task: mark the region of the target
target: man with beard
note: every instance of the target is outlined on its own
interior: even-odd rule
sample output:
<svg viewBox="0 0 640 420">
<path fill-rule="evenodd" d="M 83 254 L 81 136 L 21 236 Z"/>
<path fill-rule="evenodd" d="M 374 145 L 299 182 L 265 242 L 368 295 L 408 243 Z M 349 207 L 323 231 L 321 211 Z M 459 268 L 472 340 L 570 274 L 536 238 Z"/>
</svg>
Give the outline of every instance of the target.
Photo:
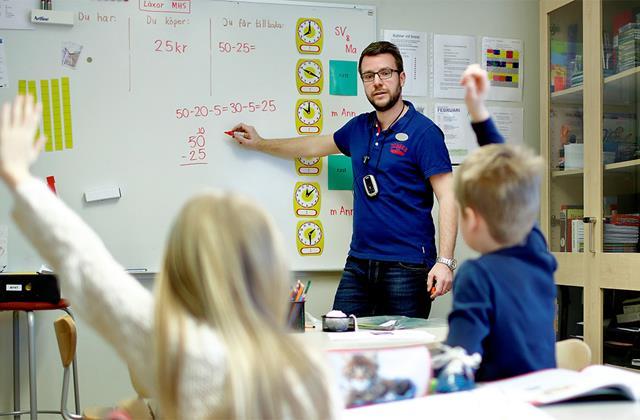
<svg viewBox="0 0 640 420">
<path fill-rule="evenodd" d="M 354 210 L 353 233 L 349 254 L 333 305 L 334 309 L 358 316 L 397 315 L 427 318 L 431 307 L 431 300 L 450 291 L 456 262 L 453 256 L 457 227 L 457 213 L 453 193 L 452 170 L 442 131 L 429 119 L 417 111 L 410 102 L 402 100 L 401 94 L 405 79 L 401 54 L 394 44 L 382 41 L 372 43 L 361 53 L 359 70 L 367 98 L 376 111 L 356 116 L 333 134 L 284 139 L 262 139 L 251 125 L 239 124 L 233 128 L 235 141 L 245 147 L 282 157 L 292 158 L 343 153 L 351 158 L 354 178 Z M 434 192 L 439 204 L 439 254 L 436 253 L 435 229 L 431 213 Z"/>
</svg>

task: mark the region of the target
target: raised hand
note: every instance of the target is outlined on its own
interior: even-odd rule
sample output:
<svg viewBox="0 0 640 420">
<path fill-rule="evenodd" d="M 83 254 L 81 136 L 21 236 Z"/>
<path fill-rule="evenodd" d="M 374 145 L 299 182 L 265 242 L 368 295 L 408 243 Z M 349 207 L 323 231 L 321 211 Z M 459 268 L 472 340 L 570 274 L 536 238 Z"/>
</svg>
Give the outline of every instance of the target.
<svg viewBox="0 0 640 420">
<path fill-rule="evenodd" d="M 34 141 L 41 115 L 41 104 L 35 104 L 32 96 L 17 96 L 12 103 L 3 103 L 0 124 L 0 176 L 10 188 L 14 188 L 23 180 L 30 176 L 29 168 L 36 159 L 44 143 L 44 135 Z"/>
<path fill-rule="evenodd" d="M 465 87 L 465 101 L 469 113 L 471 117 L 472 122 L 481 122 L 487 120 L 490 115 L 486 107 L 484 102 L 489 89 L 489 82 L 486 71 L 477 64 L 470 64 L 463 73 L 460 82 L 461 85 Z"/>
</svg>

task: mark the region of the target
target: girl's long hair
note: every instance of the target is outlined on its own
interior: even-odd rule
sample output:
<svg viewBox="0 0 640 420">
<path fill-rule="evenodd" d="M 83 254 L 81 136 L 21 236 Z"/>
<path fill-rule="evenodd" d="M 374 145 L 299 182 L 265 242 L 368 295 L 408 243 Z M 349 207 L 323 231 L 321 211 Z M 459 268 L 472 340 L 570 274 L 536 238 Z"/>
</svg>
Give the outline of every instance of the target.
<svg viewBox="0 0 640 420">
<path fill-rule="evenodd" d="M 197 196 L 189 201 L 181 211 L 171 231 L 156 291 L 155 324 L 155 343 L 157 386 L 162 413 L 164 418 L 190 418 L 190 413 L 181 411 L 181 399 L 188 398 L 178 387 L 184 379 L 185 333 L 185 321 L 189 318 L 213 328 L 224 345 L 227 366 L 221 405 L 209 414 L 208 418 L 275 419 L 287 418 L 324 419 L 334 417 L 328 381 L 321 355 L 310 350 L 285 329 L 289 275 L 283 254 L 281 240 L 265 212 L 247 200 L 231 194 L 209 193 Z"/>
</svg>

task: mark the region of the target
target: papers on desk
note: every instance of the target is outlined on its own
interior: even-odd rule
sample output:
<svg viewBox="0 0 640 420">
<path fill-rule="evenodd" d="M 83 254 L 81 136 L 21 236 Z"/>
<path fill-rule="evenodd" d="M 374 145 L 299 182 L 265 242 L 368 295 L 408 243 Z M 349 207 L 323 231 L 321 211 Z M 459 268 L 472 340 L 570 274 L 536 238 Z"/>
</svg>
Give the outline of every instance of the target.
<svg viewBox="0 0 640 420">
<path fill-rule="evenodd" d="M 548 369 L 511 378 L 492 382 L 484 385 L 483 389 L 500 392 L 505 399 L 522 401 L 540 405 L 568 401 L 616 399 L 626 399 L 640 402 L 640 374 L 609 366 L 591 365 L 579 372 L 563 369 Z"/>
<path fill-rule="evenodd" d="M 460 392 L 448 394 L 441 394 L 397 402 L 373 405 L 365 407 L 343 410 L 341 418 L 345 420 L 363 420 L 414 419 L 438 418 L 445 419 L 513 419 L 548 420 L 552 418 L 540 409 L 520 401 L 505 400 L 501 393 L 490 390 L 479 389 L 469 392 Z"/>
<path fill-rule="evenodd" d="M 378 331 L 371 330 L 350 332 L 328 333 L 328 336 L 331 341 L 338 341 L 357 342 L 368 343 L 391 342 L 399 341 L 406 342 L 411 342 L 423 344 L 431 343 L 435 341 L 435 336 L 425 331 L 421 330 L 408 330 Z"/>
</svg>

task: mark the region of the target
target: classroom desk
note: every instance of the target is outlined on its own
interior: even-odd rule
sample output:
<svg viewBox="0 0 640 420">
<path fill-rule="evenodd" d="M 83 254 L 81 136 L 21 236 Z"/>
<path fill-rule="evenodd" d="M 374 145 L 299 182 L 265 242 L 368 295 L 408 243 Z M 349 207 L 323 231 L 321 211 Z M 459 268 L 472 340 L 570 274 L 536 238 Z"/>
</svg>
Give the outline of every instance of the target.
<svg viewBox="0 0 640 420">
<path fill-rule="evenodd" d="M 628 401 L 612 401 L 608 402 L 592 402 L 570 403 L 547 406 L 540 408 L 554 420 L 599 420 L 603 419 L 628 420 L 635 420 L 640 419 L 640 403 Z"/>
<path fill-rule="evenodd" d="M 454 393 L 375 405 L 345 410 L 341 413 L 340 420 L 387 420 L 391 418 L 400 418 L 404 420 L 417 420 L 429 417 L 438 418 L 488 420 L 500 419 L 557 420 L 599 420 L 604 419 L 627 420 L 636 420 L 640 418 L 640 403 L 627 401 L 593 402 L 567 403 L 537 408 L 522 402 L 510 402 L 500 399 L 475 396 L 469 393 Z"/>
<path fill-rule="evenodd" d="M 603 419 L 628 420 L 635 420 L 640 419 L 640 403 L 625 401 L 611 401 L 607 402 L 588 402 L 559 404 L 541 407 L 536 412 L 545 418 L 556 420 L 599 420 Z M 312 340 L 327 349 L 332 350 L 360 348 L 384 348 L 417 344 L 425 344 L 430 348 L 435 348 L 446 339 L 448 328 L 446 319 L 429 319 L 430 326 L 420 329 L 432 334 L 435 338 L 428 342 L 412 340 L 388 341 L 383 334 L 379 340 L 363 342 L 355 341 L 330 341 L 326 332 L 322 332 L 320 328 L 308 329 L 305 335 L 305 340 Z M 363 420 L 388 419 L 388 414 L 385 409 L 379 413 L 366 412 L 364 416 L 357 414 L 357 411 L 347 410 L 343 413 L 342 420 Z M 481 410 L 475 412 L 478 419 L 494 419 L 495 411 L 487 412 L 485 417 Z M 425 419 L 425 414 L 424 410 L 414 411 L 416 416 L 407 418 Z M 529 414 L 534 414 L 531 418 L 540 418 L 533 413 Z M 389 406 L 395 404 L 390 402 Z"/>
</svg>

